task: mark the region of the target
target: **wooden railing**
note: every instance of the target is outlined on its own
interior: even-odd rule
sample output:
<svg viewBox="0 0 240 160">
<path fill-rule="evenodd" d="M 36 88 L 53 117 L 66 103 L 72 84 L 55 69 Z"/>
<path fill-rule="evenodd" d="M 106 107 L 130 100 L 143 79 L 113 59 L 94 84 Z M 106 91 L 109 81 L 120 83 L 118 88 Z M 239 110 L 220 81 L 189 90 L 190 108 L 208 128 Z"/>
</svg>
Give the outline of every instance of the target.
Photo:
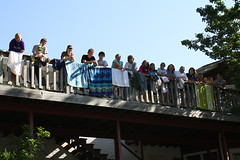
<svg viewBox="0 0 240 160">
<path fill-rule="evenodd" d="M 48 63 L 44 66 L 41 64 L 39 64 L 39 81 L 37 81 L 34 72 L 34 65 L 32 61 L 30 55 L 24 55 L 22 63 L 23 64 L 22 71 L 22 75 L 16 77 L 16 84 L 11 84 L 11 72 L 7 65 L 8 56 L 9 52 L 3 51 L 0 50 L 0 84 L 8 85 L 12 85 L 18 87 L 22 87 L 33 88 L 43 90 L 66 93 L 82 94 L 89 95 L 88 89 L 84 89 L 68 86 L 66 82 L 66 77 L 63 68 L 59 71 L 54 69 L 52 65 Z M 166 83 L 164 83 L 166 92 L 164 92 L 162 87 L 156 89 L 154 93 L 152 88 L 149 94 L 148 91 L 143 92 L 139 91 L 133 88 L 130 80 L 130 87 L 113 87 L 113 95 L 104 97 L 109 98 L 120 99 L 128 101 L 136 101 L 166 106 L 179 107 L 197 109 L 201 109 L 197 104 L 196 88 L 194 83 L 185 83 L 182 89 L 177 89 L 177 81 L 173 81 Z M 233 107 L 240 107 L 240 95 L 239 91 L 229 89 L 225 89 L 213 87 L 214 99 L 214 111 L 225 113 L 230 113 Z M 145 76 L 150 82 L 150 87 L 155 82 L 148 77 L 150 76 Z M 40 77 L 45 77 L 46 82 L 45 85 L 42 85 L 42 78 Z"/>
</svg>

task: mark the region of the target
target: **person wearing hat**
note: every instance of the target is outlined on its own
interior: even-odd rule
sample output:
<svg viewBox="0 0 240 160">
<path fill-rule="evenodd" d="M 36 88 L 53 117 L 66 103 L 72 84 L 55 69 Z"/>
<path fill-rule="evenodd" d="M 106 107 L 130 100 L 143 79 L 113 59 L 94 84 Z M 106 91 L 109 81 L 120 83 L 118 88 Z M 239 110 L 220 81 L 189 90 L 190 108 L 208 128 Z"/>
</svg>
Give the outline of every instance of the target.
<svg viewBox="0 0 240 160">
<path fill-rule="evenodd" d="M 39 64 L 44 64 L 42 63 L 43 61 L 45 65 L 45 62 L 49 61 L 49 57 L 48 59 L 46 56 L 48 52 L 46 45 L 47 44 L 47 40 L 46 38 L 42 38 L 39 45 L 34 45 L 33 50 L 32 48 L 32 52 L 34 56 L 32 60 L 34 61 L 34 72 L 36 76 L 38 81 L 39 81 Z M 43 76 L 43 80 L 42 78 L 43 85 L 45 85 L 45 80 Z M 31 73 L 30 74 L 31 76 Z"/>
<path fill-rule="evenodd" d="M 73 49 L 72 45 L 68 45 L 66 51 L 62 52 L 61 57 L 62 61 L 63 60 L 73 61 L 73 63 L 75 59 L 74 58 Z"/>
</svg>

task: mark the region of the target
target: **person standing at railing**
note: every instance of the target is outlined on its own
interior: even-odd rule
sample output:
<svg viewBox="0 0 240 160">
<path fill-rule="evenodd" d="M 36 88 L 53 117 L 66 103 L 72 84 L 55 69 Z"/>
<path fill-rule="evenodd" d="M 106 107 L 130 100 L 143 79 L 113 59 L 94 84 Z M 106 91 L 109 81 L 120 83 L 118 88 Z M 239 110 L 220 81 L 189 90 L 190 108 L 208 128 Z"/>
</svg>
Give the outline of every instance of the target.
<svg viewBox="0 0 240 160">
<path fill-rule="evenodd" d="M 66 60 L 74 62 L 75 61 L 73 51 L 73 49 L 72 45 L 68 45 L 66 51 L 62 52 L 61 57 L 62 60 Z"/>
<path fill-rule="evenodd" d="M 188 78 L 189 82 L 196 82 L 197 81 L 195 73 L 195 69 L 192 67 L 188 70 L 190 71 L 186 74 Z"/>
<path fill-rule="evenodd" d="M 169 64 L 171 65 L 168 65 L 167 70 L 167 75 L 165 75 L 169 78 L 168 79 L 172 81 L 176 79 L 175 73 L 173 72 L 175 72 L 175 68 L 173 64 Z"/>
<path fill-rule="evenodd" d="M 202 84 L 205 84 L 204 77 L 202 73 L 198 73 L 198 74 L 196 83 L 200 84 L 198 83 Z"/>
<path fill-rule="evenodd" d="M 25 47 L 24 40 L 23 42 L 22 37 L 20 33 L 16 33 L 15 36 L 15 38 L 11 40 L 11 42 L 9 44 L 9 51 L 13 51 L 19 53 L 24 53 Z M 15 83 L 16 85 L 16 76 L 11 70 L 11 79 L 12 83 Z"/>
<path fill-rule="evenodd" d="M 143 98 L 146 102 L 147 99 L 146 98 L 146 90 L 148 90 L 148 96 L 150 92 L 150 80 L 148 79 L 146 79 L 149 78 L 150 69 L 149 62 L 146 60 L 145 59 L 142 63 L 142 64 L 139 69 L 139 72 L 143 74 L 140 74 L 142 85 L 142 91 L 144 94 L 143 93 Z M 147 78 L 145 77 L 147 76 Z"/>
<path fill-rule="evenodd" d="M 98 64 L 94 56 L 93 57 L 94 51 L 91 47 L 88 51 L 88 54 L 87 55 L 83 55 L 81 61 L 81 63 L 89 64 L 93 64 L 93 65 L 97 66 Z"/>
<path fill-rule="evenodd" d="M 165 68 L 166 65 L 163 61 L 160 65 L 160 68 L 157 69 L 157 73 L 160 77 L 168 75 L 167 74 L 167 72 Z"/>
<path fill-rule="evenodd" d="M 209 73 L 206 73 L 205 75 L 204 82 L 205 80 L 205 84 L 209 85 L 213 85 L 214 82 L 213 79 Z"/>
<path fill-rule="evenodd" d="M 45 65 L 47 61 L 48 62 L 51 60 L 46 56 L 48 52 L 46 45 L 47 44 L 47 40 L 46 38 L 42 38 L 39 45 L 34 45 L 32 51 L 32 52 L 34 56 L 34 58 L 32 59 L 34 62 L 34 74 L 36 75 L 37 79 L 38 83 L 39 81 L 39 65 L 43 64 L 44 65 Z M 45 77 L 42 76 L 42 85 L 46 86 L 46 82 Z"/>
<path fill-rule="evenodd" d="M 185 71 L 185 67 L 183 66 L 181 66 L 179 70 L 180 71 L 175 71 L 176 78 L 177 82 L 177 88 L 179 89 L 181 97 L 181 103 L 183 106 L 183 97 L 184 99 L 183 93 L 184 83 L 188 81 L 188 78 L 185 72 L 183 71 Z"/>
<path fill-rule="evenodd" d="M 103 60 L 105 56 L 105 54 L 102 50 L 100 53 L 99 51 L 98 57 L 99 55 L 99 60 L 97 62 L 99 66 L 102 66 L 107 67 L 108 65 L 107 61 L 105 60 Z"/>
<path fill-rule="evenodd" d="M 131 55 L 129 55 L 127 59 L 128 61 L 125 63 L 124 68 L 124 69 L 129 71 L 136 72 L 137 70 L 137 65 L 135 61 L 134 63 L 134 57 Z"/>
<path fill-rule="evenodd" d="M 127 61 L 124 66 L 124 69 L 128 71 L 129 79 L 131 83 L 130 90 L 132 92 L 130 92 L 132 95 L 133 88 L 134 88 L 139 91 L 141 90 L 141 85 L 139 73 L 137 71 L 138 68 L 136 62 L 134 62 L 134 57 L 131 55 L 130 54 L 127 58 Z"/>
<path fill-rule="evenodd" d="M 168 87 L 168 92 L 171 93 L 172 93 L 172 90 L 174 94 L 175 90 L 175 87 L 172 82 L 176 80 L 175 70 L 175 66 L 173 64 L 169 64 L 167 68 L 167 73 L 166 77 L 167 76 L 169 80 Z M 169 101 L 172 102 L 173 96 L 172 98 L 172 94 L 169 94 Z"/>
<path fill-rule="evenodd" d="M 181 66 L 179 70 L 180 71 L 175 71 L 175 75 L 178 82 L 177 85 L 178 83 L 178 88 L 180 89 L 184 89 L 183 88 L 184 83 L 188 81 L 188 78 L 185 72 L 183 71 L 185 71 L 185 67 L 183 66 Z"/>
<path fill-rule="evenodd" d="M 120 54 L 116 54 L 115 57 L 115 58 L 112 63 L 112 68 L 119 69 L 123 69 L 123 62 L 121 60 L 121 55 Z"/>
<path fill-rule="evenodd" d="M 224 80 L 222 74 L 218 73 L 217 75 L 217 79 L 215 80 L 213 84 L 214 84 L 214 86 L 222 88 L 224 88 L 226 84 L 226 80 Z"/>
</svg>

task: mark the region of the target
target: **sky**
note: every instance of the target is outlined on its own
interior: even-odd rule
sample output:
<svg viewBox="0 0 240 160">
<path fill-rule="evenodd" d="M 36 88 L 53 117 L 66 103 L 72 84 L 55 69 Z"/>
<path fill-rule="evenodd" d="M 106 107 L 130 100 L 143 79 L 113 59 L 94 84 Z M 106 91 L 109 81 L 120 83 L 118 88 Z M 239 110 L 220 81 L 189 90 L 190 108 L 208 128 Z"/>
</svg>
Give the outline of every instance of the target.
<svg viewBox="0 0 240 160">
<path fill-rule="evenodd" d="M 64 0 L 43 0 L 39 1 L 29 0 L 5 0 L 1 0 L 1 4 L 0 17 L 1 21 L 0 38 L 0 50 L 8 50 L 9 43 L 17 32 L 22 33 L 22 38 L 25 43 L 25 54 L 32 54 L 32 49 L 34 45 L 38 44 L 41 38 L 47 38 L 48 57 L 55 58 L 60 58 L 62 51 L 66 50 L 67 45 L 73 45 L 73 52 L 75 56 L 75 61 L 80 62 L 82 55 L 87 53 L 89 47 L 95 50 L 94 56 L 98 60 L 98 53 L 103 50 L 106 55 L 105 59 L 111 67 L 116 54 L 120 54 L 122 62 L 127 62 L 127 55 L 133 55 L 139 68 L 143 60 L 147 60 L 151 63 L 155 63 L 156 69 L 159 67 L 161 62 L 165 62 L 167 65 L 174 64 L 177 71 L 180 66 L 185 66 L 186 73 L 190 67 L 198 68 L 214 61 L 201 52 L 190 50 L 186 47 L 180 44 L 183 39 L 195 39 L 195 34 L 203 32 L 206 25 L 201 19 L 200 15 L 195 11 L 199 7 L 203 7 L 207 4 L 209 4 L 209 0 L 147 0 Z"/>
</svg>

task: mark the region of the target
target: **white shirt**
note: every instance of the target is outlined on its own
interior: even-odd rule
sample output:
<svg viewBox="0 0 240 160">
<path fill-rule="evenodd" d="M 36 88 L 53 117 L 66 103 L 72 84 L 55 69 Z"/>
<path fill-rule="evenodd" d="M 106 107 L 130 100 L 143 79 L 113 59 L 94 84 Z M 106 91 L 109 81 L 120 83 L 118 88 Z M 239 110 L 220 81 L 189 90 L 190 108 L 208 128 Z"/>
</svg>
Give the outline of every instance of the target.
<svg viewBox="0 0 240 160">
<path fill-rule="evenodd" d="M 175 76 L 178 78 L 186 78 L 184 79 L 188 80 L 188 78 L 185 73 L 180 73 L 180 71 L 175 71 Z"/>
<path fill-rule="evenodd" d="M 164 68 L 163 70 L 160 68 L 158 68 L 157 73 L 159 73 L 163 75 L 167 75 L 167 72 Z"/>
<path fill-rule="evenodd" d="M 137 65 L 134 61 L 133 64 L 128 63 L 130 62 L 126 62 L 124 68 L 132 70 L 137 70 Z M 134 62 L 135 64 L 134 69 L 133 66 Z"/>
<path fill-rule="evenodd" d="M 99 60 L 97 61 L 100 66 L 108 66 L 108 64 L 106 60 L 102 60 L 102 61 Z"/>
</svg>

